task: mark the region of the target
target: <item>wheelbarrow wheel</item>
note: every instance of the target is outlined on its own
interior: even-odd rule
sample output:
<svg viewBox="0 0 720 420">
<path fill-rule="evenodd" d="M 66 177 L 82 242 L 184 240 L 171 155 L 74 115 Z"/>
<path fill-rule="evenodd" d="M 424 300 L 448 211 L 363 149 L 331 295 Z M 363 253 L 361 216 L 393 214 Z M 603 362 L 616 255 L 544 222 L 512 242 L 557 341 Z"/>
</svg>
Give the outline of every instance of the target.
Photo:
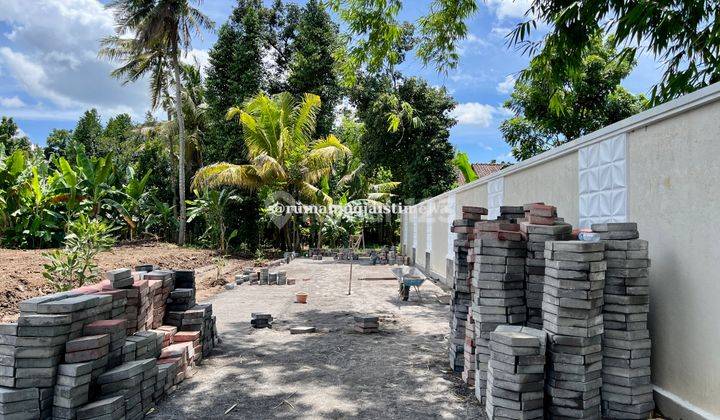
<svg viewBox="0 0 720 420">
<path fill-rule="evenodd" d="M 410 290 L 410 286 L 406 285 L 401 285 L 401 289 L 400 291 L 401 297 L 403 301 L 408 301 L 409 297 Z"/>
</svg>

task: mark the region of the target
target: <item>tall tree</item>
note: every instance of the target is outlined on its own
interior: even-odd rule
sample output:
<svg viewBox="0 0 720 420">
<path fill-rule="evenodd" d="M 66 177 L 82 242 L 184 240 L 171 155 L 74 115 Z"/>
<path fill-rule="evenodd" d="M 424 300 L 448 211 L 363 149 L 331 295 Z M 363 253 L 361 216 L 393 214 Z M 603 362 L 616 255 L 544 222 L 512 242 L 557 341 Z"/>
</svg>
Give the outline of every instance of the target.
<svg viewBox="0 0 720 420">
<path fill-rule="evenodd" d="M 26 136 L 20 135 L 20 130 L 16 123 L 10 118 L 3 116 L 0 122 L 0 145 L 3 147 L 6 154 L 11 154 L 16 150 L 20 149 L 25 150 L 30 150 L 30 139 Z"/>
<path fill-rule="evenodd" d="M 623 53 L 631 57 L 642 51 L 651 53 L 664 63 L 665 70 L 662 79 L 652 90 L 652 99 L 655 104 L 687 93 L 720 80 L 720 39 L 717 35 L 720 30 L 720 2 L 704 0 L 587 0 L 583 1 L 565 0 L 533 0 L 527 14 L 528 20 L 517 25 L 510 37 L 512 43 L 522 46 L 545 64 L 545 68 L 535 68 L 533 72 L 552 70 L 554 89 L 553 94 L 561 92 L 563 80 L 582 65 L 584 50 L 593 43 L 597 34 L 612 35 L 612 46 L 621 49 Z M 528 41 L 539 25 L 550 29 L 541 41 Z"/>
<path fill-rule="evenodd" d="M 103 127 L 97 110 L 93 108 L 84 112 L 73 131 L 73 142 L 83 146 L 87 155 L 93 157 L 98 156 L 100 138 L 103 132 Z"/>
<path fill-rule="evenodd" d="M 227 115 L 243 124 L 244 141 L 248 149 L 248 163 L 239 165 L 223 162 L 207 166 L 197 172 L 194 182 L 198 187 L 230 185 L 252 190 L 266 188 L 272 192 L 279 191 L 286 192 L 299 201 L 307 203 L 319 202 L 329 204 L 333 200 L 317 184 L 329 175 L 335 161 L 351 153 L 336 137 L 331 135 L 323 139 L 314 140 L 316 119 L 321 103 L 318 95 L 306 94 L 301 102 L 295 102 L 291 94 L 283 93 L 269 97 L 262 93 L 246 102 L 242 108 L 233 106 Z M 286 234 L 287 245 L 298 246 L 297 235 L 292 238 Z"/>
<path fill-rule="evenodd" d="M 338 28 L 318 0 L 310 0 L 305 6 L 301 13 L 296 36 L 288 81 L 289 91 L 297 95 L 312 93 L 321 97 L 322 107 L 318 116 L 317 131 L 319 136 L 324 136 L 330 133 L 334 120 L 334 112 L 340 96 L 340 89 L 336 72 L 336 63 L 333 54 L 339 44 L 338 36 L 339 32 Z"/>
<path fill-rule="evenodd" d="M 178 242 L 182 246 L 185 242 L 186 213 L 185 196 L 186 189 L 185 180 L 185 130 L 182 106 L 182 86 L 180 62 L 180 54 L 189 49 L 192 39 L 192 33 L 199 34 L 202 29 L 212 29 L 214 23 L 197 9 L 192 6 L 189 0 L 113 0 L 108 5 L 114 12 L 119 35 L 129 32 L 133 34 L 132 40 L 125 44 L 129 50 L 125 65 L 131 65 L 140 57 L 158 54 L 166 58 L 173 75 L 175 92 L 174 98 L 175 114 L 178 126 L 179 151 L 178 180 L 180 215 Z M 111 42 L 118 36 L 107 40 Z"/>
<path fill-rule="evenodd" d="M 210 123 L 209 132 L 205 139 L 205 158 L 207 162 L 229 161 L 239 163 L 246 158 L 241 127 L 225 118 L 227 112 L 231 107 L 240 105 L 248 98 L 260 91 L 265 80 L 265 74 L 262 61 L 262 0 L 239 0 L 236 5 L 228 22 L 222 25 L 218 32 L 218 39 L 209 52 L 209 63 L 206 80 L 206 99 L 208 106 L 207 114 Z"/>
<path fill-rule="evenodd" d="M 584 51 L 582 61 L 574 76 L 562 80 L 562 93 L 553 95 L 556 86 L 549 75 L 536 69 L 544 64 L 544 60 L 536 59 L 532 60 L 528 70 L 528 77 L 518 81 L 505 106 L 516 114 L 503 122 L 500 128 L 506 141 L 512 148 L 512 153 L 517 160 L 524 160 L 542 152 L 640 112 L 647 107 L 647 100 L 641 95 L 633 95 L 619 84 L 630 72 L 635 64 L 631 57 L 618 53 L 612 46 L 612 40 L 605 41 L 597 35 Z"/>
<path fill-rule="evenodd" d="M 418 200 L 437 195 L 450 189 L 455 179 L 454 167 L 452 163 L 455 151 L 449 141 L 449 130 L 456 122 L 449 114 L 456 104 L 452 97 L 443 88 L 439 89 L 431 87 L 425 81 L 415 78 L 401 79 L 394 94 L 390 81 L 385 77 L 372 76 L 364 78 L 353 92 L 352 99 L 358 110 L 358 116 L 364 123 L 366 129 L 361 142 L 361 151 L 363 160 L 371 172 L 380 168 L 390 169 L 394 180 L 401 183 L 396 193 L 403 201 Z M 389 130 L 387 120 L 395 114 L 398 101 L 408 104 L 412 110 L 413 117 L 399 119 L 397 130 Z"/>
<path fill-rule="evenodd" d="M 44 152 L 46 159 L 50 159 L 53 154 L 59 157 L 63 157 L 67 156 L 67 150 L 71 145 L 73 136 L 71 130 L 61 129 L 53 129 L 46 139 L 46 145 Z"/>
</svg>

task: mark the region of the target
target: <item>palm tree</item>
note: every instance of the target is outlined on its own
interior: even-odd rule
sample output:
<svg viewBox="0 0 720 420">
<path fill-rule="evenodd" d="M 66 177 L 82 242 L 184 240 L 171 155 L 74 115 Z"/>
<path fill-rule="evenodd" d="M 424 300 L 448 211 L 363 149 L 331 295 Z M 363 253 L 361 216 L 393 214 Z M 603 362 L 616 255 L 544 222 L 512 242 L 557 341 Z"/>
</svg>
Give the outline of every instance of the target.
<svg viewBox="0 0 720 420">
<path fill-rule="evenodd" d="M 117 76 L 126 77 L 128 81 L 133 81 L 148 73 L 152 75 L 151 83 L 154 105 L 165 87 L 166 69 L 170 68 L 174 78 L 175 90 L 175 115 L 177 120 L 179 143 L 179 176 L 178 183 L 180 210 L 180 217 L 178 243 L 182 245 L 185 241 L 186 210 L 185 201 L 185 131 L 182 102 L 182 87 L 180 57 L 182 51 L 187 51 L 191 45 L 191 33 L 200 34 L 201 29 L 213 29 L 214 23 L 197 9 L 191 6 L 188 0 L 113 0 L 107 5 L 114 10 L 117 29 L 117 35 L 104 39 L 101 54 L 111 58 L 123 60 L 124 64 L 113 73 Z M 122 35 L 131 33 L 133 38 L 126 38 Z"/>
<path fill-rule="evenodd" d="M 285 191 L 292 195 L 298 202 L 332 204 L 332 198 L 316 184 L 331 173 L 334 162 L 351 154 L 350 150 L 333 135 L 313 141 L 317 116 L 321 102 L 317 95 L 306 93 L 301 101 L 295 101 L 290 93 L 284 92 L 271 97 L 261 93 L 250 99 L 242 107 L 232 107 L 227 114 L 228 120 L 237 118 L 243 127 L 244 140 L 248 151 L 248 164 L 217 163 L 200 169 L 196 174 L 193 183 L 193 188 L 230 185 L 252 190 L 268 188 L 272 191 Z"/>
</svg>

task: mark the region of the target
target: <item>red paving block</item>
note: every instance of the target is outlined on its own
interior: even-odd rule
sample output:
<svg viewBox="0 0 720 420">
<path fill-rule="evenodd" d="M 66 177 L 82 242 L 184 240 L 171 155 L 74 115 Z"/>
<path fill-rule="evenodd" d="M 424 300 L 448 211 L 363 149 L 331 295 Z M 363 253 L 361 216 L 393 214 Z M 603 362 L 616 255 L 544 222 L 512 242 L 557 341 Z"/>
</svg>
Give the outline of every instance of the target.
<svg viewBox="0 0 720 420">
<path fill-rule="evenodd" d="M 557 211 L 556 207 L 548 205 L 540 204 L 536 203 L 531 206 L 530 211 L 530 215 L 544 217 L 557 217 Z"/>
<path fill-rule="evenodd" d="M 84 328 L 84 333 L 87 335 L 93 335 L 111 333 L 115 332 L 119 330 L 125 330 L 127 322 L 125 319 L 115 319 L 113 320 L 98 320 L 86 325 Z"/>
<path fill-rule="evenodd" d="M 178 343 L 183 342 L 191 342 L 200 339 L 200 331 L 180 331 L 173 335 L 174 341 Z"/>
<path fill-rule="evenodd" d="M 476 236 L 482 239 L 494 239 L 504 241 L 519 241 L 523 240 L 521 232 L 501 231 L 495 232 L 482 232 L 477 234 Z"/>
<path fill-rule="evenodd" d="M 476 223 L 474 229 L 475 233 L 484 232 L 510 231 L 519 231 L 520 227 L 519 224 L 500 221 L 484 221 Z"/>
<path fill-rule="evenodd" d="M 556 221 L 556 217 L 548 217 L 538 216 L 531 214 L 530 214 L 528 218 L 528 222 L 531 224 L 546 225 L 553 225 Z"/>
</svg>

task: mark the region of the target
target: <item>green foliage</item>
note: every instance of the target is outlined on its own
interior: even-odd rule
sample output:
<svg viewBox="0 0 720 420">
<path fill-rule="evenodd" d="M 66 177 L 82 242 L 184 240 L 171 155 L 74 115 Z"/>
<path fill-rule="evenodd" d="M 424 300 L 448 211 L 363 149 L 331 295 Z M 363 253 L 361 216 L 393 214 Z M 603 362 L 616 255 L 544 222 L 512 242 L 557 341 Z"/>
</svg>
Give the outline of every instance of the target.
<svg viewBox="0 0 720 420">
<path fill-rule="evenodd" d="M 89 156 L 97 156 L 99 151 L 98 148 L 100 138 L 103 133 L 103 129 L 99 114 L 95 108 L 86 111 L 79 120 L 74 130 L 73 129 L 72 139 L 75 144 L 81 145 Z"/>
<path fill-rule="evenodd" d="M 456 123 L 448 114 L 455 107 L 455 102 L 444 89 L 431 88 L 425 81 L 414 78 L 402 80 L 394 94 L 389 79 L 378 76 L 366 76 L 352 93 L 351 97 L 358 110 L 358 116 L 365 128 L 361 143 L 361 159 L 371 172 L 381 167 L 390 170 L 395 181 L 400 182 L 397 193 L 401 201 L 418 200 L 436 195 L 448 190 L 453 184 L 455 177 L 452 161 L 454 154 L 453 148 L 449 141 L 449 129 Z M 388 114 L 395 112 L 398 103 L 408 103 L 413 111 L 411 119 L 402 118 L 396 132 L 388 131 Z M 417 124 L 415 117 L 421 122 Z"/>
<path fill-rule="evenodd" d="M 58 292 L 81 286 L 96 278 L 98 274 L 98 268 L 95 262 L 96 254 L 111 248 L 115 241 L 111 233 L 112 229 L 110 225 L 98 219 L 93 219 L 82 215 L 75 220 L 68 224 L 68 232 L 65 236 L 65 244 L 63 249 L 54 250 L 43 255 L 49 262 L 43 266 L 45 270 L 43 275 Z"/>
<path fill-rule="evenodd" d="M 632 58 L 617 52 L 612 46 L 612 40 L 604 41 L 598 35 L 584 51 L 581 64 L 572 77 L 568 77 L 562 81 L 563 88 L 556 91 L 553 77 L 539 70 L 545 62 L 538 58 L 532 60 L 525 77 L 516 82 L 514 90 L 505 106 L 514 112 L 514 116 L 504 121 L 500 127 L 506 142 L 511 146 L 514 157 L 519 160 L 527 159 L 550 148 L 579 137 L 642 111 L 647 107 L 647 100 L 641 95 L 633 95 L 620 86 L 620 82 L 629 74 L 635 64 Z M 564 51 L 557 54 L 563 55 Z"/>
<path fill-rule="evenodd" d="M 30 150 L 30 142 L 27 136 L 20 136 L 19 128 L 12 118 L 3 117 L 0 121 L 0 147 L 4 149 L 7 153 L 11 153 L 18 149 L 28 151 Z"/>
<path fill-rule="evenodd" d="M 406 43 L 414 30 L 411 24 L 398 22 L 398 16 L 403 6 L 403 2 L 399 0 L 330 0 L 329 4 L 347 25 L 349 34 L 349 47 L 340 51 L 340 55 L 343 59 L 343 74 L 352 82 L 357 71 L 364 65 L 371 71 L 379 70 L 386 64 L 394 65 L 402 61 L 402 56 L 407 49 L 397 47 Z M 418 20 L 419 36 L 414 42 L 418 43 L 417 56 L 426 64 L 434 64 L 437 70 L 442 72 L 456 67 L 459 57 L 457 43 L 468 35 L 468 30 L 466 21 L 478 11 L 478 0 L 434 0 L 431 4 L 428 12 Z M 416 3 L 408 2 L 410 4 L 415 8 Z"/>
<path fill-rule="evenodd" d="M 194 192 L 197 198 L 194 200 L 188 200 L 188 223 L 192 222 L 197 219 L 202 219 L 205 229 L 199 240 L 201 244 L 216 248 L 219 252 L 224 253 L 227 251 L 230 241 L 238 235 L 238 231 L 234 230 L 228 234 L 228 229 L 226 224 L 228 207 L 231 202 L 240 202 L 242 199 L 232 189 L 223 188 L 221 189 L 204 189 L 200 194 L 196 189 Z"/>
<path fill-rule="evenodd" d="M 312 93 L 317 95 L 321 98 L 322 104 L 317 119 L 317 128 L 316 132 L 318 136 L 325 136 L 330 133 L 334 120 L 334 112 L 340 96 L 340 89 L 336 69 L 337 65 L 333 53 L 339 45 L 339 31 L 337 26 L 321 5 L 318 0 L 310 0 L 303 9 L 297 27 L 297 35 L 294 41 L 294 48 L 290 65 L 290 74 L 288 78 L 288 91 L 298 95 L 306 93 Z"/>
<path fill-rule="evenodd" d="M 205 85 L 210 128 L 204 144 L 205 150 L 205 160 L 210 163 L 225 161 L 235 163 L 246 162 L 241 127 L 225 118 L 228 109 L 241 104 L 248 98 L 258 93 L 265 84 L 265 74 L 262 61 L 262 35 L 264 26 L 262 19 L 262 2 L 258 0 L 239 0 L 228 22 L 222 25 L 218 32 L 218 39 L 209 52 L 209 63 Z"/>
<path fill-rule="evenodd" d="M 527 14 L 528 20 L 519 24 L 510 35 L 511 42 L 522 47 L 531 54 L 537 54 L 536 60 L 544 65 L 527 71 L 542 71 L 550 74 L 554 90 L 561 90 L 565 79 L 582 66 L 586 49 L 594 43 L 598 34 L 611 35 L 612 47 L 620 49 L 622 54 L 631 57 L 642 51 L 654 54 L 666 65 L 662 79 L 652 90 L 653 105 L 692 91 L 720 80 L 720 58 L 717 53 L 720 46 L 717 17 L 720 12 L 720 6 L 717 2 L 702 0 L 688 0 L 684 1 L 668 0 L 642 1 L 618 0 L 591 0 L 578 2 L 573 0 L 534 0 Z M 532 33 L 538 25 L 550 27 L 542 41 L 534 42 L 529 40 Z"/>
<path fill-rule="evenodd" d="M 71 147 L 73 138 L 73 134 L 71 130 L 61 129 L 53 129 L 46 139 L 46 146 L 43 151 L 46 159 L 50 160 L 53 155 L 59 157 L 66 157 Z"/>
<path fill-rule="evenodd" d="M 474 170 L 470 161 L 467 154 L 463 152 L 457 152 L 453 160 L 453 164 L 460 170 L 466 183 L 468 183 L 478 179 L 478 177 Z"/>
</svg>

